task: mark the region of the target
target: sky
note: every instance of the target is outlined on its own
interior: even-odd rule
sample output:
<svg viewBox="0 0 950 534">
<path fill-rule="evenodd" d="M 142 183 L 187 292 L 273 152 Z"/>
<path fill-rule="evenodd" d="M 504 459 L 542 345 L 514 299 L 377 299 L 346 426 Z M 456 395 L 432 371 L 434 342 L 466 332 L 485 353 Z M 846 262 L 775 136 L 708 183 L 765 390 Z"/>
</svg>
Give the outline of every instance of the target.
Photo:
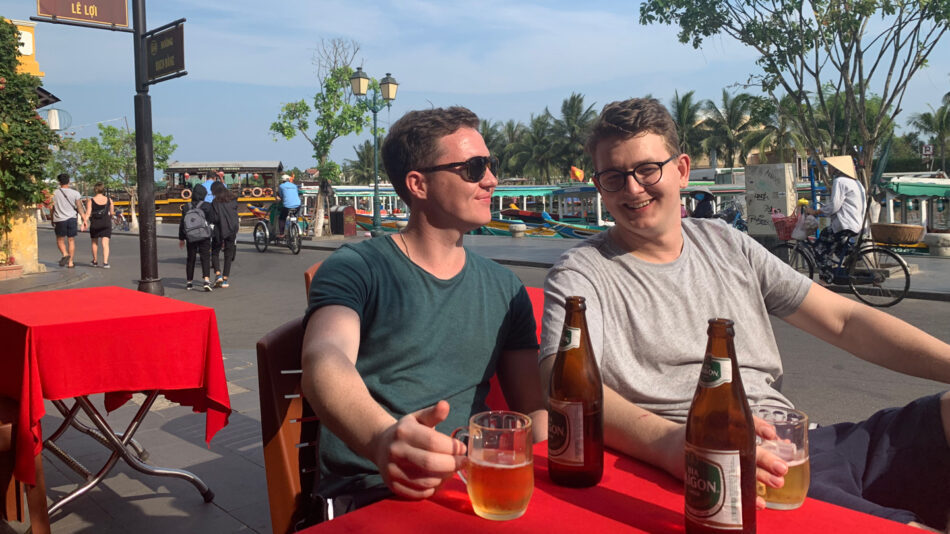
<svg viewBox="0 0 950 534">
<path fill-rule="evenodd" d="M 678 42 L 674 26 L 640 25 L 637 3 L 601 0 L 574 2 L 555 0 L 489 0 L 462 2 L 451 0 L 275 0 L 271 2 L 240 0 L 151 0 L 146 9 L 147 28 L 154 28 L 184 17 L 186 76 L 150 86 L 154 132 L 173 136 L 178 147 L 171 159 L 181 161 L 229 161 L 280 160 L 286 168 L 314 166 L 312 147 L 301 137 L 276 139 L 269 129 L 283 104 L 304 99 L 309 102 L 318 89 L 313 57 L 322 39 L 356 40 L 361 47 L 355 63 L 377 80 L 389 73 L 400 83 L 396 99 L 377 115 L 383 129 L 409 110 L 462 104 L 488 120 L 527 122 L 546 108 L 558 115 L 562 101 L 576 91 L 597 111 L 611 101 L 650 94 L 668 105 L 674 93 L 695 90 L 697 98 L 719 100 L 723 89 L 746 80 L 755 69 L 756 53 L 724 36 L 707 39 L 700 51 Z M 69 113 L 76 137 L 96 136 L 98 123 L 134 129 L 132 34 L 37 22 L 35 46 L 45 88 L 62 100 L 53 106 Z M 899 124 L 906 124 L 911 113 L 929 111 L 950 88 L 950 38 L 944 37 L 930 57 L 929 66 L 917 74 L 906 94 Z M 0 0 L 0 16 L 24 21 L 37 14 L 35 0 Z M 339 163 L 355 158 L 354 146 L 372 138 L 370 131 L 337 139 L 330 157 Z"/>
</svg>

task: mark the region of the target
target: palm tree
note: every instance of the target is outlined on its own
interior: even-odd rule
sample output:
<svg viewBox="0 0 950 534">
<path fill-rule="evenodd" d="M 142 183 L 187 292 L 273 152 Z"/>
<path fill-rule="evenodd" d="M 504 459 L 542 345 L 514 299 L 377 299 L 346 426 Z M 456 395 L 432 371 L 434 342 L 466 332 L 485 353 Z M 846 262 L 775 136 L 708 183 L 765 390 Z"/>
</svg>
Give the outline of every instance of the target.
<svg viewBox="0 0 950 534">
<path fill-rule="evenodd" d="M 698 157 L 701 151 L 702 131 L 700 125 L 701 121 L 700 112 L 703 106 L 702 102 L 693 100 L 695 91 L 688 91 L 681 98 L 676 90 L 671 103 L 671 114 L 676 127 L 679 140 L 679 151 Z"/>
<path fill-rule="evenodd" d="M 763 104 L 767 106 L 764 117 L 757 121 L 763 128 L 748 133 L 744 140 L 744 148 L 748 153 L 753 147 L 758 149 L 762 163 L 766 163 L 769 159 L 767 153 L 774 153 L 777 162 L 790 162 L 795 155 L 804 153 L 806 144 L 793 122 L 797 107 L 792 99 L 786 94 L 777 104 L 763 100 Z"/>
<path fill-rule="evenodd" d="M 950 104 L 944 104 L 935 110 L 931 107 L 932 111 L 918 114 L 911 115 L 909 125 L 913 127 L 922 133 L 931 135 L 932 144 L 936 145 L 941 162 L 941 169 L 947 171 L 946 160 L 947 143 L 950 138 Z"/>
<path fill-rule="evenodd" d="M 529 126 L 522 133 L 518 141 L 512 148 L 512 163 L 516 168 L 520 169 L 522 174 L 534 174 L 542 179 L 544 183 L 551 183 L 551 170 L 555 160 L 553 128 L 551 116 L 546 112 L 540 115 L 531 115 Z"/>
<path fill-rule="evenodd" d="M 500 153 L 495 156 L 499 158 L 502 171 L 507 175 L 519 174 L 520 170 L 516 169 L 512 162 L 512 157 L 515 147 L 519 142 L 526 127 L 521 123 L 510 119 L 501 126 L 500 132 L 503 143 L 503 147 Z"/>
<path fill-rule="evenodd" d="M 743 138 L 756 128 L 756 123 L 751 117 L 752 96 L 746 93 L 741 93 L 733 97 L 723 88 L 721 108 L 710 100 L 706 101 L 704 107 L 708 117 L 703 121 L 703 128 L 708 132 L 708 136 L 703 142 L 703 148 L 707 151 L 715 150 L 724 155 L 724 161 L 730 167 L 735 166 L 737 157 L 743 165 L 746 159 L 746 152 L 743 148 Z"/>
<path fill-rule="evenodd" d="M 346 170 L 351 177 L 350 183 L 357 184 L 373 184 L 374 160 L 374 152 L 375 148 L 372 142 L 366 140 L 361 144 L 354 146 L 354 151 L 357 159 L 345 161 Z M 380 165 L 379 169 L 380 179 L 387 180 L 385 169 Z"/>
<path fill-rule="evenodd" d="M 584 144 L 590 128 L 597 116 L 593 104 L 584 108 L 584 95 L 573 93 L 562 102 L 560 118 L 554 119 L 552 131 L 554 137 L 553 148 L 555 155 L 555 165 L 566 172 L 572 165 L 583 168 L 590 168 L 589 158 L 585 157 Z M 550 114 L 546 109 L 545 113 Z"/>
</svg>

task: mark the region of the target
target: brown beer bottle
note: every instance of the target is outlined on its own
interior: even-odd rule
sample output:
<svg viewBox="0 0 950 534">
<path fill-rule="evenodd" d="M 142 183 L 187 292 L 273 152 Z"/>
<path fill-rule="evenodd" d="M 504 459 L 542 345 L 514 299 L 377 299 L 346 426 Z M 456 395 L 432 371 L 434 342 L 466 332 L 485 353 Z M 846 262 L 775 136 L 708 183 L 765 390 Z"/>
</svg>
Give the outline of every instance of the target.
<svg viewBox="0 0 950 534">
<path fill-rule="evenodd" d="M 548 464 L 551 480 L 556 484 L 573 487 L 586 487 L 596 485 L 601 479 L 603 471 L 603 389 L 601 375 L 591 347 L 585 315 L 586 306 L 584 297 L 572 296 L 565 301 L 566 315 L 560 344 L 552 372 L 549 394 Z"/>
<path fill-rule="evenodd" d="M 726 319 L 709 319 L 707 351 L 686 424 L 685 467 L 685 527 L 687 533 L 756 533 L 755 431 L 752 416 L 742 383 L 733 341 L 734 336 L 733 321 Z"/>
</svg>

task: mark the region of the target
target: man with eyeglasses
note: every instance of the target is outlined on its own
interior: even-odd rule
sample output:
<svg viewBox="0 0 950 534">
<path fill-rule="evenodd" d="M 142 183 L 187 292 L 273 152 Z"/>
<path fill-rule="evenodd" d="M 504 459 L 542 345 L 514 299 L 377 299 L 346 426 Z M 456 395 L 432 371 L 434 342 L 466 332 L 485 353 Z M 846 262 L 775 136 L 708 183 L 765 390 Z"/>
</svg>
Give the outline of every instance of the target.
<svg viewBox="0 0 950 534">
<path fill-rule="evenodd" d="M 680 191 L 689 184 L 690 157 L 680 152 L 675 124 L 666 109 L 655 99 L 632 99 L 607 105 L 594 125 L 587 146 L 595 167 L 594 181 L 617 225 L 566 252 L 550 271 L 546 283 L 541 353 L 542 378 L 549 377 L 564 320 L 563 301 L 572 294 L 586 297 L 588 328 L 604 381 L 605 444 L 657 466 L 682 479 L 684 472 L 685 421 L 702 366 L 708 318 L 723 317 L 735 320 L 735 346 L 749 403 L 793 406 L 778 390 L 783 368 L 769 318 L 770 314 L 861 358 L 907 374 L 950 383 L 950 346 L 898 319 L 831 292 L 799 274 L 746 235 L 715 219 L 680 218 Z M 907 523 L 920 521 L 944 530 L 950 509 L 950 393 L 922 398 L 905 407 L 878 412 L 866 421 L 823 427 L 810 431 L 811 497 Z M 780 488 L 788 466 L 775 455 L 760 449 L 757 455 L 757 481 Z M 770 426 L 757 421 L 757 433 L 768 436 Z"/>
<path fill-rule="evenodd" d="M 510 408 L 532 416 L 536 440 L 546 439 L 547 425 L 537 364 L 537 336 L 531 303 L 523 284 L 511 271 L 464 248 L 462 235 L 491 221 L 491 202 L 497 165 L 480 134 L 478 116 L 463 107 L 409 112 L 393 124 L 382 148 L 384 163 L 394 189 L 411 211 L 406 229 L 401 233 L 343 246 L 322 264 L 311 285 L 302 358 L 304 394 L 325 427 L 319 447 L 321 477 L 316 492 L 320 500 L 329 499 L 327 518 L 393 495 L 417 500 L 431 496 L 443 481 L 454 474 L 464 460 L 465 446 L 449 436 L 453 429 L 466 426 L 470 415 L 485 410 L 490 379 L 496 372 Z"/>
</svg>

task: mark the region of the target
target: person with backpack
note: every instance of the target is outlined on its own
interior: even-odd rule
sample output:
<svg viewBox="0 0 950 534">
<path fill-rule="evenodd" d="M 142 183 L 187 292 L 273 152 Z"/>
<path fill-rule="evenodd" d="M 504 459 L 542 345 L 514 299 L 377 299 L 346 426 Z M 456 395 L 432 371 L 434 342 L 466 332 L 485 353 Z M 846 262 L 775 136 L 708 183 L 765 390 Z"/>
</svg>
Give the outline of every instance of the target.
<svg viewBox="0 0 950 534">
<path fill-rule="evenodd" d="M 210 259 L 212 228 L 217 221 L 211 204 L 203 201 L 208 192 L 202 184 L 196 184 L 193 189 L 192 201 L 184 211 L 179 227 L 180 248 L 187 246 L 186 277 L 186 290 L 193 290 L 193 278 L 196 260 L 196 256 L 200 255 L 203 281 L 203 291 L 208 292 L 212 291 L 210 276 Z"/>
<path fill-rule="evenodd" d="M 212 192 L 215 200 L 211 203 L 217 222 L 213 228 L 211 255 L 211 260 L 215 275 L 214 287 L 229 288 L 229 280 L 230 268 L 236 253 L 236 239 L 239 228 L 238 204 L 235 195 L 221 182 L 215 182 L 212 186 Z M 219 262 L 219 254 L 223 249 L 224 255 L 223 270 Z"/>
</svg>

